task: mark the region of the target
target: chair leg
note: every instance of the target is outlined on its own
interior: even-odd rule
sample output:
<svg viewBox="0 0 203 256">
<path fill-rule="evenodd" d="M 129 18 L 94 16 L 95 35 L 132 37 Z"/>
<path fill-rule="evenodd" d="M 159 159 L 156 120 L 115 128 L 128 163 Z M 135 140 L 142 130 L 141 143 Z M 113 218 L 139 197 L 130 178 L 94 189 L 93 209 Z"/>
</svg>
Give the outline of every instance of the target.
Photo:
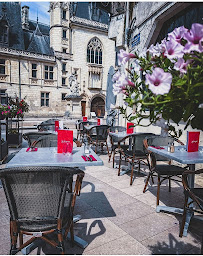
<svg viewBox="0 0 203 256">
<path fill-rule="evenodd" d="M 106 142 L 107 152 L 109 156 L 109 150 L 107 141 L 106 139 Z"/>
<path fill-rule="evenodd" d="M 18 251 L 17 246 L 16 248 L 17 242 L 17 240 L 18 234 L 16 221 L 10 221 L 10 231 L 11 243 L 10 254 L 13 255 L 17 253 Z"/>
<path fill-rule="evenodd" d="M 145 183 L 145 186 L 143 190 L 143 192 L 144 194 L 148 185 L 149 180 L 151 176 L 151 173 L 149 173 L 147 179 Z"/>
<path fill-rule="evenodd" d="M 180 230 L 179 237 L 182 237 L 183 236 L 183 232 L 185 224 L 186 219 L 187 207 L 188 200 L 188 196 L 185 196 L 184 210 L 183 215 L 181 226 Z"/>
<path fill-rule="evenodd" d="M 132 162 L 131 174 L 130 185 L 132 185 L 133 178 L 134 166 L 134 158 Z"/>
<path fill-rule="evenodd" d="M 19 235 L 19 240 L 20 248 L 23 244 L 23 234 L 20 230 Z"/>
<path fill-rule="evenodd" d="M 140 173 L 140 167 L 141 163 L 140 165 L 140 160 L 138 160 L 138 173 Z"/>
<path fill-rule="evenodd" d="M 74 234 L 73 225 L 73 221 L 72 221 L 70 226 L 70 230 L 71 242 L 71 247 L 73 247 L 74 243 Z"/>
<path fill-rule="evenodd" d="M 115 149 L 113 152 L 113 167 L 114 169 L 115 161 Z"/>
<path fill-rule="evenodd" d="M 158 174 L 158 180 L 157 193 L 157 207 L 159 205 L 159 201 L 160 189 L 160 182 L 161 184 L 160 180 L 160 176 Z"/>
<path fill-rule="evenodd" d="M 169 192 L 171 192 L 171 177 L 168 178 L 169 182 Z"/>
<path fill-rule="evenodd" d="M 57 230 L 58 244 L 57 248 L 61 250 L 61 254 L 64 255 L 65 253 L 64 243 L 63 241 L 62 226 L 62 220 L 59 219 L 57 225 Z"/>
<path fill-rule="evenodd" d="M 109 158 L 108 162 L 110 162 L 113 150 L 111 150 L 111 152 L 109 154 Z"/>
<path fill-rule="evenodd" d="M 119 163 L 118 176 L 120 176 L 121 163 L 121 151 L 120 154 Z"/>
</svg>

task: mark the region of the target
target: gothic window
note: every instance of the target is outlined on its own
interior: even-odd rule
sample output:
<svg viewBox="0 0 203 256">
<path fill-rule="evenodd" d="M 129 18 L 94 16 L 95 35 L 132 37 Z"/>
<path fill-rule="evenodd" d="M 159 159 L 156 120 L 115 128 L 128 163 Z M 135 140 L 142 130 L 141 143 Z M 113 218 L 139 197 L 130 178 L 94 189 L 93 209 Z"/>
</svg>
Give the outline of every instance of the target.
<svg viewBox="0 0 203 256">
<path fill-rule="evenodd" d="M 41 106 L 45 106 L 49 107 L 49 92 L 41 92 Z"/>
<path fill-rule="evenodd" d="M 49 66 L 45 65 L 45 79 L 47 80 L 50 79 L 48 80 L 53 80 L 53 66 Z"/>
<path fill-rule="evenodd" d="M 32 78 L 37 78 L 37 64 L 32 64 Z"/>
<path fill-rule="evenodd" d="M 88 42 L 87 51 L 87 61 L 88 63 L 97 64 L 102 64 L 102 45 L 99 39 L 95 37 L 96 38 L 91 39 L 89 43 Z"/>
<path fill-rule="evenodd" d="M 66 39 L 66 30 L 63 30 L 63 38 Z"/>
<path fill-rule="evenodd" d="M 0 44 L 4 44 L 8 45 L 9 41 L 8 43 L 9 28 L 8 25 L 6 21 L 1 21 L 0 24 Z"/>
<path fill-rule="evenodd" d="M 0 59 L 0 75 L 5 75 L 5 60 L 4 59 Z"/>
<path fill-rule="evenodd" d="M 63 10 L 62 13 L 62 19 L 66 19 L 66 10 Z"/>
</svg>

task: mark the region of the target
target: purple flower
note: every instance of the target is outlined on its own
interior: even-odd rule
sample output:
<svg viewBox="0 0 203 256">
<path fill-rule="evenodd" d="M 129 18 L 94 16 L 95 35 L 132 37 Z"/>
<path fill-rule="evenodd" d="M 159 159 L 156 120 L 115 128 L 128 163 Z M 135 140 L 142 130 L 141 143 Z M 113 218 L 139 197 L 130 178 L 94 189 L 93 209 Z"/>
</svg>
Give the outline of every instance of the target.
<svg viewBox="0 0 203 256">
<path fill-rule="evenodd" d="M 119 78 L 116 82 L 116 83 L 113 84 L 113 91 L 115 95 L 116 93 L 116 95 L 122 91 L 124 91 L 125 90 L 127 85 L 134 87 L 135 85 L 135 84 L 131 82 L 128 78 L 129 77 L 126 77 L 124 73 L 122 74 L 121 74 Z"/>
<path fill-rule="evenodd" d="M 155 94 L 158 95 L 158 94 L 162 95 L 169 92 L 169 91 L 171 87 L 172 80 L 172 76 L 170 73 L 164 72 L 164 70 L 160 68 L 156 68 L 152 71 L 154 72 L 150 75 L 151 74 L 146 74 L 146 79 L 145 83 L 149 85 L 149 89 Z"/>
<path fill-rule="evenodd" d="M 113 82 L 117 81 L 121 75 L 120 71 L 118 71 L 113 75 L 112 80 Z"/>
<path fill-rule="evenodd" d="M 159 44 L 157 43 L 154 47 L 153 43 L 149 48 L 148 50 L 150 54 L 150 55 L 154 57 L 157 56 L 159 57 L 160 56 L 162 52 L 162 48 L 161 44 Z"/>
<path fill-rule="evenodd" d="M 176 70 L 180 71 L 182 73 L 187 73 L 187 68 L 188 64 L 192 61 L 187 60 L 186 63 L 183 58 L 179 58 L 177 62 L 175 63 L 174 68 Z"/>
<path fill-rule="evenodd" d="M 169 40 L 172 39 L 178 42 L 179 44 L 181 41 L 181 40 L 184 36 L 184 34 L 189 30 L 187 29 L 183 26 L 180 27 L 176 28 L 172 31 L 172 32 L 168 34 L 169 38 Z"/>
<path fill-rule="evenodd" d="M 182 58 L 184 54 L 183 49 L 185 48 L 180 44 L 175 41 L 176 40 L 170 39 L 170 41 L 166 41 L 165 44 L 165 50 L 164 54 L 167 58 L 171 60 L 177 58 Z"/>
<path fill-rule="evenodd" d="M 192 51 L 203 52 L 203 48 L 202 44 L 203 40 L 203 25 L 198 23 L 193 23 L 191 27 L 191 30 L 186 33 L 185 33 L 184 37 L 187 41 L 187 44 L 185 45 L 184 52 L 189 53 Z"/>
<path fill-rule="evenodd" d="M 119 54 L 118 55 L 118 65 L 125 65 L 128 61 L 130 58 L 136 58 L 136 55 L 125 52 L 123 49 L 121 49 Z"/>
</svg>

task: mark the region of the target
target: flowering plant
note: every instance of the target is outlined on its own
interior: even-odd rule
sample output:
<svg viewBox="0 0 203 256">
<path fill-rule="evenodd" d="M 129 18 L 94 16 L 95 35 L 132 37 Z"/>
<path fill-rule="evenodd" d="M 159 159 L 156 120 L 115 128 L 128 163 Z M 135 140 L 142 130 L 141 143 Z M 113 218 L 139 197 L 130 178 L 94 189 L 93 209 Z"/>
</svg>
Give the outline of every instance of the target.
<svg viewBox="0 0 203 256">
<path fill-rule="evenodd" d="M 129 69 L 127 68 L 129 74 L 128 78 L 124 73 L 116 72 L 113 77 L 114 85 L 114 94 L 123 93 L 125 96 L 124 100 L 125 105 L 133 109 L 132 113 L 128 114 L 127 107 L 120 107 L 121 113 L 130 121 L 134 121 L 136 125 L 142 125 L 142 119 L 149 119 L 147 126 L 154 124 L 162 118 L 164 119 L 170 134 L 177 137 L 181 136 L 183 130 L 179 129 L 178 132 L 171 123 L 174 122 L 178 125 L 182 119 L 186 123 L 184 130 L 190 125 L 194 128 L 203 130 L 203 110 L 202 106 L 203 100 L 203 24 L 193 23 L 189 31 L 183 26 L 175 29 L 173 32 L 169 33 L 167 37 L 155 45 L 151 45 L 144 54 L 127 54 L 124 50 L 120 50 L 118 57 L 118 61 L 120 65 L 124 65 L 129 61 L 131 61 Z"/>
<path fill-rule="evenodd" d="M 10 112 L 10 117 L 14 118 L 15 117 L 22 118 L 24 117 L 24 113 L 29 111 L 29 106 L 25 101 L 24 99 L 20 100 L 19 99 L 17 96 L 15 99 L 9 98 Z"/>
<path fill-rule="evenodd" d="M 4 118 L 8 116 L 9 116 L 10 112 L 10 106 L 8 105 L 0 104 L 0 115 Z"/>
</svg>

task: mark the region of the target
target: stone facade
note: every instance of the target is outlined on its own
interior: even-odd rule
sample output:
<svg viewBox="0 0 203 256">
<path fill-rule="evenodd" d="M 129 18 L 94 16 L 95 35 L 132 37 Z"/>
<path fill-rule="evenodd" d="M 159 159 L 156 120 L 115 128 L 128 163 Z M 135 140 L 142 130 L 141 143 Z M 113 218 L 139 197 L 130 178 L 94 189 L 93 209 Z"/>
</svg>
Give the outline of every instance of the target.
<svg viewBox="0 0 203 256">
<path fill-rule="evenodd" d="M 72 112 L 72 117 L 81 117 L 82 113 L 81 107 L 83 104 L 83 114 L 89 116 L 90 114 L 92 100 L 97 96 L 103 99 L 105 104 L 106 91 L 108 71 L 111 66 L 115 67 L 115 45 L 113 41 L 108 38 L 108 26 L 105 22 L 92 20 L 74 15 L 70 2 L 50 2 L 50 34 L 47 35 L 46 27 L 38 22 L 31 32 L 31 25 L 29 19 L 29 7 L 22 7 L 22 23 L 18 24 L 24 35 L 25 46 L 18 47 L 6 47 L 0 43 L 0 60 L 5 61 L 5 72 L 1 72 L 0 77 L 0 91 L 5 91 L 12 97 L 16 95 L 22 98 L 26 97 L 26 100 L 30 106 L 29 116 L 46 117 L 64 116 L 66 111 Z M 96 63 L 92 64 L 87 62 L 87 47 L 92 38 L 97 38 L 101 44 L 102 54 L 102 63 Z M 71 93 L 70 82 L 70 78 L 73 74 L 76 78 L 76 81 L 79 87 L 79 97 L 76 98 L 68 97 Z M 99 80 L 94 88 L 91 88 L 90 79 L 91 74 L 98 74 Z M 5 6 L 5 12 L 2 5 L 2 16 L 0 12 L 0 22 L 4 15 L 12 3 Z M 19 3 L 13 3 L 17 9 L 13 15 L 19 15 Z M 38 51 L 35 52 L 34 48 L 37 44 Z M 26 48 L 26 41 L 29 37 L 29 42 Z M 35 74 L 33 78 L 33 71 Z"/>
</svg>

